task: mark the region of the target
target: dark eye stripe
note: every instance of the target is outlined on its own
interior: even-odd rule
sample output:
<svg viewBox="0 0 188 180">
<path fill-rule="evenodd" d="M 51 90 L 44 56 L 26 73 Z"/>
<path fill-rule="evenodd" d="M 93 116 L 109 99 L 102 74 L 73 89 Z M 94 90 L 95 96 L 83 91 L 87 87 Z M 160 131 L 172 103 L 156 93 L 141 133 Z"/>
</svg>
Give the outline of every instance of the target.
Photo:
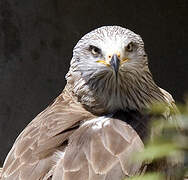
<svg viewBox="0 0 188 180">
<path fill-rule="evenodd" d="M 97 54 L 101 54 L 101 49 L 98 48 L 98 47 L 91 45 L 89 47 L 89 51 L 93 51 L 97 53 Z"/>
</svg>

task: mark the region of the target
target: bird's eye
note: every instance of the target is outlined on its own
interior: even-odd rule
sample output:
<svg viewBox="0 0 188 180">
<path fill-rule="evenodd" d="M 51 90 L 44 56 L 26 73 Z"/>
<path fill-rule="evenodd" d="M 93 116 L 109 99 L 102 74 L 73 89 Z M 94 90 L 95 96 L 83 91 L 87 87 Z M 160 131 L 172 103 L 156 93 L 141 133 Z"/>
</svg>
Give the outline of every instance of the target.
<svg viewBox="0 0 188 180">
<path fill-rule="evenodd" d="M 95 56 L 99 55 L 100 53 L 101 55 L 101 49 L 98 48 L 98 47 L 91 45 L 89 47 L 89 51 Z"/>
<path fill-rule="evenodd" d="M 133 50 L 133 46 L 134 46 L 132 42 L 128 44 L 126 48 L 126 49 L 128 52 L 132 52 Z"/>
</svg>

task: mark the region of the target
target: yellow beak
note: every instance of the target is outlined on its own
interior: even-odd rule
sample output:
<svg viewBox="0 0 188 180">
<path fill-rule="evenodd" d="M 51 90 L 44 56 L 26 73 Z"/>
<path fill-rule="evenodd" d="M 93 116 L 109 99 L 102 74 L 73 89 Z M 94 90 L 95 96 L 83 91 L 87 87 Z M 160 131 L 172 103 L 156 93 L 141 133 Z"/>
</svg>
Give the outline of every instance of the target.
<svg viewBox="0 0 188 180">
<path fill-rule="evenodd" d="M 112 55 L 108 55 L 106 59 L 102 60 L 97 60 L 97 62 L 101 63 L 107 66 L 111 66 L 112 57 L 115 56 L 119 59 L 119 65 L 121 65 L 129 60 L 128 58 L 121 58 L 120 53 L 116 53 Z"/>
</svg>

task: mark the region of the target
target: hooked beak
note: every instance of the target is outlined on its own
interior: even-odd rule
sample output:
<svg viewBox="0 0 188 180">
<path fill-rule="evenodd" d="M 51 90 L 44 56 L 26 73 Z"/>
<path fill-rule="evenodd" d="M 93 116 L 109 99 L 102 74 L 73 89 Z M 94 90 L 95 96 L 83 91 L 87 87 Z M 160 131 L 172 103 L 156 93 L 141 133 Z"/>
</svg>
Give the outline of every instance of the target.
<svg viewBox="0 0 188 180">
<path fill-rule="evenodd" d="M 115 54 L 114 54 L 111 59 L 110 62 L 110 64 L 114 71 L 116 76 L 117 77 L 119 69 L 120 61 L 117 55 Z"/>
</svg>

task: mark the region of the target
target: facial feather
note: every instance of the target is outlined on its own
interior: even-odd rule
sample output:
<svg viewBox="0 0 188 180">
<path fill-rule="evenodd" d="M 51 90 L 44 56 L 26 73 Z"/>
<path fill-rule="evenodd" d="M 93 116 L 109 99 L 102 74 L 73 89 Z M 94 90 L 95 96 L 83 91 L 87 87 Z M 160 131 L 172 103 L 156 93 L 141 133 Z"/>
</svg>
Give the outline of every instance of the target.
<svg viewBox="0 0 188 180">
<path fill-rule="evenodd" d="M 148 67 L 148 60 L 144 48 L 144 44 L 141 37 L 128 29 L 117 26 L 104 26 L 88 33 L 78 42 L 73 51 L 73 56 L 70 69 L 67 75 L 67 81 L 72 83 L 73 89 L 73 93 L 77 96 L 79 101 L 87 108 L 96 113 L 113 112 L 120 109 L 140 109 L 145 108 L 155 101 L 164 101 L 163 96 L 153 79 Z M 117 78 L 112 67 L 110 64 L 111 59 L 114 54 L 117 55 L 120 61 Z M 81 79 L 78 81 L 75 79 Z M 95 49 L 90 50 L 94 47 Z"/>
</svg>

